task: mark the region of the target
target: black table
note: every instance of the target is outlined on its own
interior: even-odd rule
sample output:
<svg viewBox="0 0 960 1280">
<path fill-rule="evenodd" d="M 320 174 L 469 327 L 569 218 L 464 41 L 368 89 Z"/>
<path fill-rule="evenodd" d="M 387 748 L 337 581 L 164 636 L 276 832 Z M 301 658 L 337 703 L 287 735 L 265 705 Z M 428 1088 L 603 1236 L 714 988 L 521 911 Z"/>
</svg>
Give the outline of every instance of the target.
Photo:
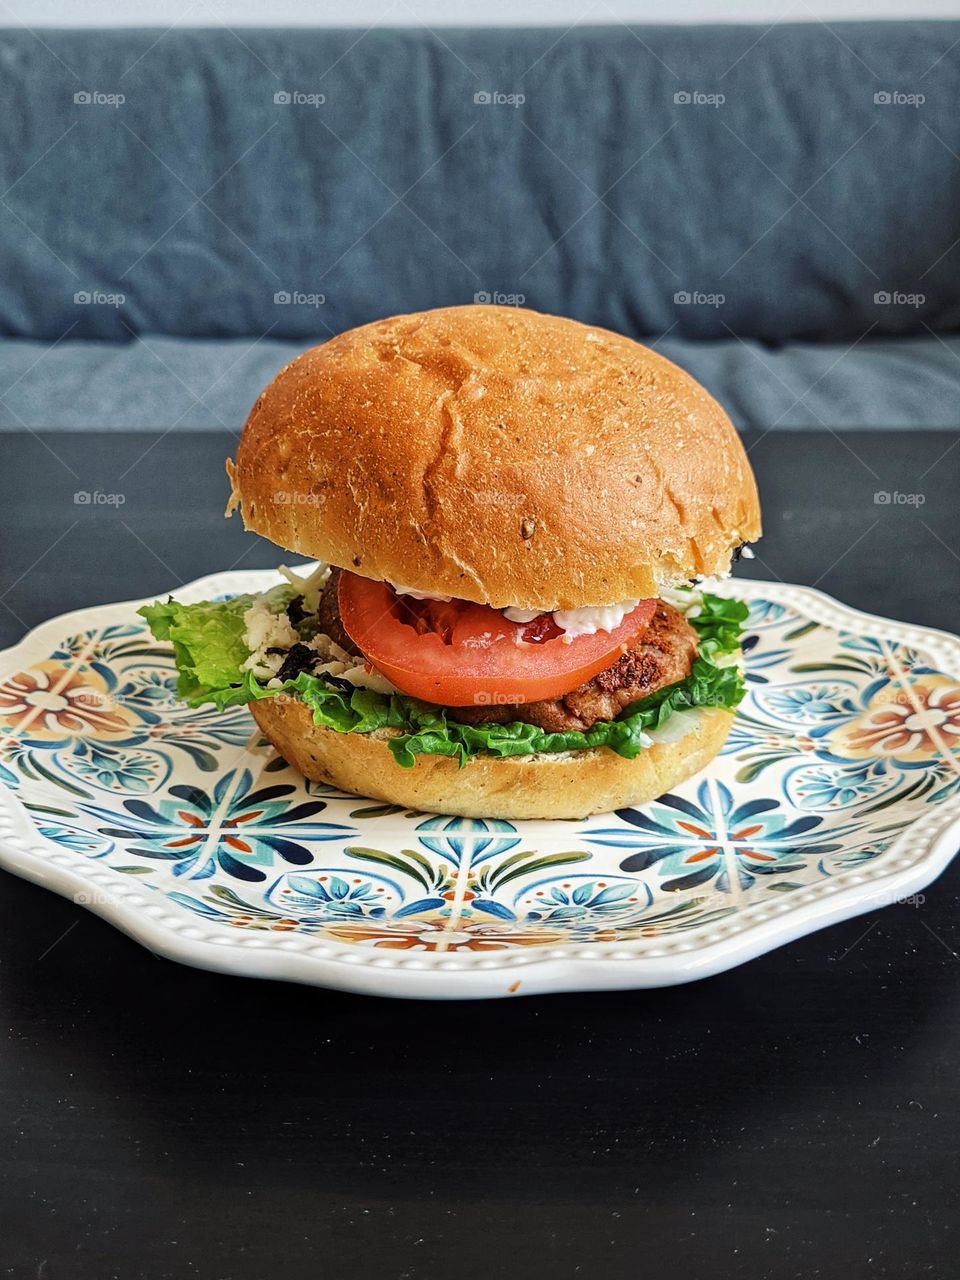
<svg viewBox="0 0 960 1280">
<path fill-rule="evenodd" d="M 828 929 L 723 976 L 674 990 L 440 1005 L 382 1001 L 196 972 L 156 958 L 78 907 L 8 875 L 0 876 L 0 998 L 5 1041 L 0 1063 L 0 1276 L 260 1280 L 284 1277 L 485 1280 L 489 1277 L 637 1279 L 935 1277 L 956 1276 L 960 996 L 960 867 L 943 876 L 919 907 L 902 905 Z M 273 566 L 278 553 L 221 516 L 228 435 L 0 436 L 0 639 L 9 643 L 42 618 L 84 605 L 163 592 L 183 580 L 232 565 Z M 938 433 L 772 434 L 749 440 L 764 497 L 768 534 L 742 573 L 814 584 L 861 609 L 960 630 L 956 437 Z M 924 503 L 874 503 L 876 491 L 922 494 Z M 124 495 L 123 505 L 74 502 L 74 492 Z"/>
</svg>

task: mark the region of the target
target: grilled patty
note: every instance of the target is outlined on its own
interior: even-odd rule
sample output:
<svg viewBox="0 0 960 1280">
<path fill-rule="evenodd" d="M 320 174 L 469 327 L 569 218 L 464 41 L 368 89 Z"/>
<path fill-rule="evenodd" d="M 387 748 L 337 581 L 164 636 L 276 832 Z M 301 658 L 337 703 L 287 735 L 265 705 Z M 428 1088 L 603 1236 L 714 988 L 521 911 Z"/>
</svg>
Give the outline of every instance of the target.
<svg viewBox="0 0 960 1280">
<path fill-rule="evenodd" d="M 697 633 L 677 610 L 661 601 L 648 627 L 633 646 L 610 666 L 563 697 L 518 705 L 476 708 L 449 708 L 447 714 L 452 718 L 472 724 L 523 722 L 531 723 L 547 732 L 586 731 L 599 721 L 611 720 L 631 704 L 689 676 L 696 655 Z"/>
<path fill-rule="evenodd" d="M 331 570 L 320 597 L 317 613 L 320 631 L 327 636 L 348 653 L 358 657 L 362 656 L 360 651 L 344 629 L 340 618 L 337 591 L 338 581 L 342 570 L 335 567 Z"/>
<path fill-rule="evenodd" d="M 632 647 L 598 675 L 560 698 L 516 705 L 446 708 L 449 717 L 469 724 L 528 722 L 548 732 L 586 731 L 599 721 L 611 720 L 631 704 L 683 679 L 690 674 L 697 650 L 697 633 L 679 612 L 663 602 L 659 602 L 654 617 Z M 320 629 L 348 652 L 360 656 L 360 652 L 343 629 L 337 603 L 337 580 L 340 571 L 334 568 L 321 596 L 318 613 Z"/>
</svg>

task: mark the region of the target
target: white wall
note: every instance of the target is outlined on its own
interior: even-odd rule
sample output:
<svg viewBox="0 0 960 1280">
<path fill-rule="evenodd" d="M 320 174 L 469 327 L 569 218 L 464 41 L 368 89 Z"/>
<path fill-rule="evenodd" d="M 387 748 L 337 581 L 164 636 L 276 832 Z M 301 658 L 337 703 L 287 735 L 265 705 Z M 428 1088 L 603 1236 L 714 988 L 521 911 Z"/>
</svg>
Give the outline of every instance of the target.
<svg viewBox="0 0 960 1280">
<path fill-rule="evenodd" d="M 0 26 L 48 27 L 53 26 L 270 26 L 283 25 L 350 26 L 561 25 L 623 21 L 632 23 L 830 21 L 887 18 L 960 18 L 960 0 L 681 0 L 531 0 L 228 0 L 0 0 Z"/>
</svg>

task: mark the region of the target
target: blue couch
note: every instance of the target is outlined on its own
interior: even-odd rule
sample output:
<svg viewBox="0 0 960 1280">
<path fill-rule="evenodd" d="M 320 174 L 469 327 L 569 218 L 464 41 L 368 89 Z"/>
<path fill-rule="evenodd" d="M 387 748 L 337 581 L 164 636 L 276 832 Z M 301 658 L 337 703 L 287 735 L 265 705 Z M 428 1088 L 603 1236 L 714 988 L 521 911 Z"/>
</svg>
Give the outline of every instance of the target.
<svg viewBox="0 0 960 1280">
<path fill-rule="evenodd" d="M 239 427 L 260 386 L 303 347 L 382 314 L 500 297 L 607 326 L 652 342 L 709 386 L 741 427 L 960 427 L 960 58 L 960 22 L 822 25 L 443 31 L 224 30 L 0 32 L 6 109 L 0 124 L 0 429 Z"/>
</svg>

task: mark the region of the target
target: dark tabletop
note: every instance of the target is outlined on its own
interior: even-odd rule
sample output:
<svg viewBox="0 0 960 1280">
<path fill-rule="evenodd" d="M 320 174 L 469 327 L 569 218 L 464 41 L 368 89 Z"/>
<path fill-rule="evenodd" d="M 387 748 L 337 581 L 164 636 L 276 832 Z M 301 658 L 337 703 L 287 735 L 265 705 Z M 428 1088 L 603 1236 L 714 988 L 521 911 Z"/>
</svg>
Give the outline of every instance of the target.
<svg viewBox="0 0 960 1280">
<path fill-rule="evenodd" d="M 956 1276 L 960 1077 L 960 865 L 946 873 L 917 906 L 899 905 L 825 930 L 721 976 L 673 990 L 441 1004 L 378 1000 L 199 972 L 157 958 L 73 903 L 0 873 L 0 1275 L 37 1278 L 269 1280 L 279 1279 L 487 1280 L 491 1277 L 684 1280 Z M 274 566 L 277 551 L 223 518 L 225 434 L 0 436 L 0 640 L 8 644 L 41 619 L 81 606 L 159 593 L 214 569 Z M 935 433 L 775 433 L 748 439 L 764 502 L 768 533 L 742 574 L 816 585 L 849 604 L 898 618 L 960 631 L 960 537 L 956 519 L 960 437 Z M 123 495 L 124 503 L 74 502 L 75 492 Z M 923 501 L 875 503 L 875 492 L 921 495 Z"/>
</svg>

